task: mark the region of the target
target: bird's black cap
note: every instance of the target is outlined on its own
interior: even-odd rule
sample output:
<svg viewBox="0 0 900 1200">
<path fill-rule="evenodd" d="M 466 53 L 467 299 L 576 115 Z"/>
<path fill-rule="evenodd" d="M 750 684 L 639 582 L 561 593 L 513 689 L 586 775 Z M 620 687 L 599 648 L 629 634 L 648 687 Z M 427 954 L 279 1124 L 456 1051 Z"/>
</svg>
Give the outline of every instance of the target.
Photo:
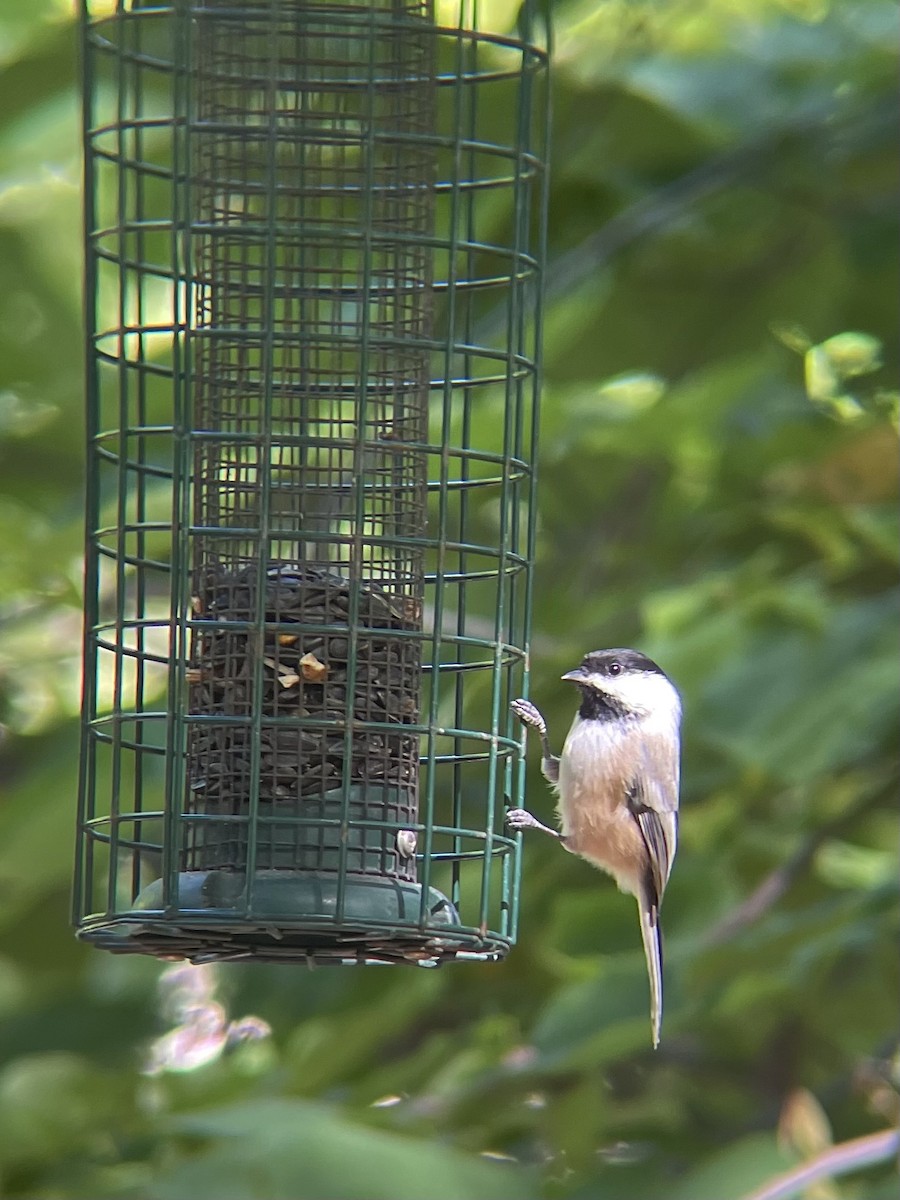
<svg viewBox="0 0 900 1200">
<path fill-rule="evenodd" d="M 665 673 L 654 661 L 639 651 L 626 648 L 612 648 L 590 652 L 584 658 L 578 668 L 562 676 L 563 679 L 577 683 L 592 674 L 611 677 L 624 673 L 655 673 L 665 677 Z"/>
</svg>

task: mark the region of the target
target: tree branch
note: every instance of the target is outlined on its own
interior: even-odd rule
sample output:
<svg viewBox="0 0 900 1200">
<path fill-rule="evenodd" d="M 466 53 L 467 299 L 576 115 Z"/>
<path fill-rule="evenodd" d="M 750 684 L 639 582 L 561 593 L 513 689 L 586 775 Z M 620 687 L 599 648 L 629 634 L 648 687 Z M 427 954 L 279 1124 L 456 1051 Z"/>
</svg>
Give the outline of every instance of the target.
<svg viewBox="0 0 900 1200">
<path fill-rule="evenodd" d="M 745 1196 L 742 1200 L 787 1200 L 821 1179 L 841 1176 L 863 1168 L 885 1162 L 900 1153 L 900 1130 L 886 1130 L 878 1133 L 863 1136 L 830 1148 L 810 1161 L 773 1179 L 754 1192 Z"/>
<path fill-rule="evenodd" d="M 766 876 L 750 895 L 707 932 L 703 940 L 705 946 L 714 946 L 726 942 L 739 932 L 754 923 L 780 900 L 799 876 L 806 870 L 821 846 L 880 802 L 881 798 L 878 794 L 869 794 L 843 813 L 813 830 L 791 857 Z"/>
</svg>

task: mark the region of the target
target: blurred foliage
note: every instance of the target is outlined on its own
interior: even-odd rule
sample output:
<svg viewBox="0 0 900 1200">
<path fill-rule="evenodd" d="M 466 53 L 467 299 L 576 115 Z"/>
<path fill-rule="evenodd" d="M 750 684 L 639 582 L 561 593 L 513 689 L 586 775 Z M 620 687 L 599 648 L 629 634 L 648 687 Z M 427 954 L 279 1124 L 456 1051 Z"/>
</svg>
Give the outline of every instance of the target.
<svg viewBox="0 0 900 1200">
<path fill-rule="evenodd" d="M 74 942 L 67 914 L 75 782 L 82 474 L 79 180 L 76 29 L 68 0 L 4 0 L 0 23 L 0 712 L 3 725 L 0 855 L 0 1194 L 11 1197 L 445 1199 L 538 1197 L 731 1200 L 815 1150 L 896 1122 L 897 455 L 896 5 L 883 0 L 556 0 L 554 146 L 533 687 L 560 742 L 572 704 L 557 676 L 596 645 L 636 644 L 659 660 L 684 690 L 686 709 L 682 843 L 666 904 L 667 1008 L 661 1050 L 649 1050 L 646 985 L 633 907 L 608 881 L 548 843 L 527 844 L 521 942 L 503 966 L 315 972 L 264 967 L 220 970 L 219 1002 L 270 1023 L 272 1038 L 226 1045 L 190 1072 L 142 1072 L 149 1040 L 165 1031 L 155 992 L 158 963 L 116 960 Z M 819 1196 L 875 1200 L 895 1193 L 887 1165 L 825 1185 Z M 530 799 L 542 813 L 551 807 L 535 766 Z"/>
</svg>

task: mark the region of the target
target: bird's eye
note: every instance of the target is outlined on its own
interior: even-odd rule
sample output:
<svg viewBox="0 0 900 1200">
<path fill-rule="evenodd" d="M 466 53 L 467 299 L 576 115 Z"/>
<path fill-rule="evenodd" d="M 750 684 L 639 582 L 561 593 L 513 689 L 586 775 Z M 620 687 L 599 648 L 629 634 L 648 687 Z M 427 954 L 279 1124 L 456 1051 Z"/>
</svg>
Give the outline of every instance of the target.
<svg viewBox="0 0 900 1200">
<path fill-rule="evenodd" d="M 616 676 L 620 674 L 622 670 L 621 664 L 618 661 L 614 661 L 609 664 L 608 670 L 610 675 Z"/>
</svg>

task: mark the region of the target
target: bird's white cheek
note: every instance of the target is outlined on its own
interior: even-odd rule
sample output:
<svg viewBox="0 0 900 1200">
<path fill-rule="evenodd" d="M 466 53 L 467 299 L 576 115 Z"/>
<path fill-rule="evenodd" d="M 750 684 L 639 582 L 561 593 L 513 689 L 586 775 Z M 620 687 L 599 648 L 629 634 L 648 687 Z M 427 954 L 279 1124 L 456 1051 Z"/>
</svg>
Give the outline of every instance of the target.
<svg viewBox="0 0 900 1200">
<path fill-rule="evenodd" d="M 585 680 L 588 684 L 617 701 L 630 712 L 641 715 L 657 715 L 661 720 L 677 726 L 681 715 L 681 704 L 677 691 L 664 676 L 649 672 L 641 672 L 610 676 L 592 675 Z"/>
</svg>

